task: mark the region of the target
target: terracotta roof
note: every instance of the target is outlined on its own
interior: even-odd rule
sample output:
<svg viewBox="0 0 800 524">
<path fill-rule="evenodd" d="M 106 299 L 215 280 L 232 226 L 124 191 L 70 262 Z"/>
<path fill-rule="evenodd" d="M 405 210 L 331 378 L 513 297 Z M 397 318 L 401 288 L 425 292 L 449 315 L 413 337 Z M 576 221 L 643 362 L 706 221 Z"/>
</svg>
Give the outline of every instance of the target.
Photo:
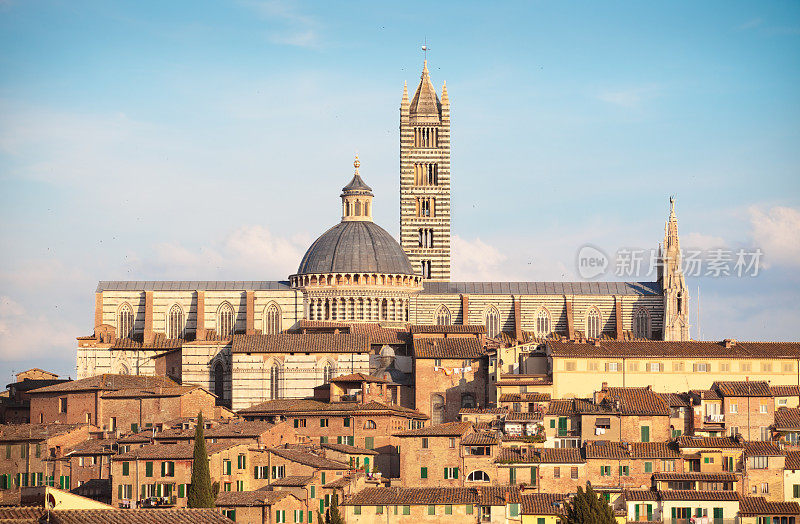
<svg viewBox="0 0 800 524">
<path fill-rule="evenodd" d="M 659 491 L 659 495 L 662 500 L 669 501 L 735 501 L 739 500 L 739 494 L 735 491 L 710 491 L 688 490 L 665 490 Z"/>
<path fill-rule="evenodd" d="M 591 357 L 595 358 L 624 357 L 641 358 L 662 357 L 666 358 L 689 357 L 725 358 L 729 359 L 766 358 L 800 358 L 800 343 L 794 342 L 738 342 L 732 347 L 726 348 L 724 342 L 688 341 L 623 341 L 601 340 L 598 346 L 590 343 L 580 343 L 553 341 L 548 341 L 547 345 L 555 357 Z"/>
<path fill-rule="evenodd" d="M 626 490 L 622 493 L 626 501 L 656 501 L 659 499 L 659 495 L 658 491 L 652 490 Z"/>
<path fill-rule="evenodd" d="M 185 343 L 184 339 L 168 339 L 164 333 L 155 333 L 152 341 L 146 343 L 140 338 L 116 338 L 111 345 L 111 349 L 131 349 L 154 350 L 179 349 Z"/>
<path fill-rule="evenodd" d="M 243 506 L 247 507 L 258 506 L 267 506 L 272 505 L 288 496 L 293 496 L 290 491 L 280 490 L 274 490 L 270 491 L 264 490 L 258 490 L 254 491 L 221 491 L 218 495 L 216 502 L 216 506 L 231 507 Z M 273 485 L 278 485 L 277 481 L 273 481 Z M 285 477 L 284 480 L 291 477 Z"/>
<path fill-rule="evenodd" d="M 496 407 L 494 408 L 463 408 L 459 410 L 459 414 L 473 414 L 496 415 L 501 415 L 509 413 L 509 408 L 503 407 Z"/>
<path fill-rule="evenodd" d="M 571 463 L 573 464 L 585 462 L 582 456 L 579 448 L 521 448 L 515 447 L 501 449 L 500 453 L 495 461 L 498 464 L 531 463 Z"/>
<path fill-rule="evenodd" d="M 114 391 L 129 388 L 141 388 L 174 387 L 179 385 L 169 378 L 158 376 L 132 375 L 124 375 L 102 374 L 78 380 L 70 381 L 41 388 L 32 391 L 28 394 L 34 395 L 42 393 L 87 391 L 99 390 L 104 391 Z"/>
<path fill-rule="evenodd" d="M 247 438 L 256 438 L 272 430 L 275 426 L 275 424 L 263 421 L 248 421 L 240 420 L 238 421 L 227 421 L 216 424 L 205 431 L 205 436 L 212 438 L 236 438 L 240 437 Z M 190 429 L 193 438 L 195 429 Z"/>
<path fill-rule="evenodd" d="M 534 392 L 527 392 L 525 393 L 505 393 L 500 395 L 499 402 L 546 402 L 550 401 L 551 397 L 550 393 Z"/>
<path fill-rule="evenodd" d="M 661 459 L 680 458 L 681 454 L 675 443 L 655 442 L 633 442 L 631 445 L 631 456 L 634 458 L 657 458 Z"/>
<path fill-rule="evenodd" d="M 721 400 L 722 398 L 716 390 L 691 390 L 689 394 L 702 400 Z"/>
<path fill-rule="evenodd" d="M 500 443 L 500 438 L 496 435 L 492 433 L 482 432 L 472 433 L 465 436 L 461 439 L 461 445 L 466 446 L 477 446 L 496 445 Z"/>
<path fill-rule="evenodd" d="M 406 344 L 411 340 L 411 336 L 407 329 L 408 328 L 386 327 L 376 322 L 368 322 L 364 323 L 360 322 L 312 321 L 304 319 L 298 322 L 292 331 L 321 329 L 334 330 L 338 330 L 343 333 L 366 335 L 369 339 L 371 345 L 381 345 L 386 344 L 397 345 Z"/>
<path fill-rule="evenodd" d="M 378 377 L 361 373 L 355 373 L 351 374 L 333 377 L 329 382 L 358 382 L 381 383 L 388 383 L 389 381 L 383 378 Z"/>
<path fill-rule="evenodd" d="M 345 487 L 349 485 L 355 478 L 359 477 L 364 476 L 364 472 L 361 469 L 356 471 L 352 471 L 338 478 L 323 485 L 324 488 L 333 489 L 340 489 Z"/>
<path fill-rule="evenodd" d="M 745 450 L 744 452 L 746 456 L 785 456 L 787 453 L 776 445 L 768 442 L 756 441 L 745 442 Z"/>
<path fill-rule="evenodd" d="M 465 325 L 461 324 L 451 325 L 426 325 L 412 324 L 410 328 L 411 334 L 427 334 L 431 333 L 438 334 L 447 334 L 451 333 L 464 334 L 482 334 L 486 333 L 486 327 L 482 324 L 469 324 Z"/>
<path fill-rule="evenodd" d="M 239 291 L 250 290 L 254 291 L 263 290 L 291 290 L 290 282 L 286 281 L 203 281 L 152 280 L 148 281 L 99 281 L 95 292 L 112 291 L 193 291 L 197 290 L 204 291 Z"/>
<path fill-rule="evenodd" d="M 194 453 L 194 445 L 190 443 L 178 443 L 176 444 L 149 444 L 115 456 L 113 461 L 161 459 L 169 460 L 167 459 L 184 460 L 193 459 Z M 207 443 L 207 451 L 209 455 L 217 453 L 230 448 L 236 445 L 235 443 Z"/>
<path fill-rule="evenodd" d="M 345 444 L 333 443 L 324 443 L 319 446 L 325 449 L 330 449 L 339 452 L 347 454 L 362 455 L 376 455 L 380 454 L 377 451 Z"/>
<path fill-rule="evenodd" d="M 417 338 L 413 340 L 413 350 L 415 358 L 422 358 L 429 359 L 433 358 L 456 359 L 477 359 L 483 357 L 485 352 L 477 338 Z"/>
<path fill-rule="evenodd" d="M 45 512 L 44 508 L 40 507 L 0 507 L 0 521 L 6 522 L 16 520 L 33 520 L 38 522 L 38 520 Z"/>
<path fill-rule="evenodd" d="M 671 407 L 690 407 L 691 405 L 690 399 L 689 399 L 687 394 L 683 393 L 655 393 L 658 395 Z"/>
<path fill-rule="evenodd" d="M 116 445 L 117 443 L 115 439 L 96 439 L 92 438 L 77 444 L 69 449 L 65 454 L 78 456 L 85 455 L 111 455 L 116 453 Z"/>
<path fill-rule="evenodd" d="M 301 476 L 297 475 L 295 476 L 290 476 L 284 477 L 280 479 L 274 480 L 271 483 L 272 486 L 285 487 L 302 487 L 314 482 L 314 476 Z"/>
<path fill-rule="evenodd" d="M 486 487 L 461 487 L 445 488 L 441 487 L 419 488 L 411 488 L 389 487 L 367 488 L 345 499 L 342 505 L 415 505 L 456 504 L 503 505 L 507 503 L 521 502 L 518 486 L 488 486 Z"/>
<path fill-rule="evenodd" d="M 94 524 L 100 522 L 107 524 L 230 524 L 230 520 L 225 517 L 218 511 L 214 509 L 194 509 L 183 508 L 179 509 L 108 509 L 86 510 L 54 510 L 49 513 L 49 523 L 54 524 Z"/>
<path fill-rule="evenodd" d="M 393 434 L 396 436 L 403 437 L 443 436 L 462 436 L 473 427 L 472 422 L 449 422 L 405 431 Z"/>
<path fill-rule="evenodd" d="M 505 421 L 508 422 L 536 421 L 539 421 L 543 419 L 543 414 L 539 412 L 511 412 L 505 417 Z"/>
<path fill-rule="evenodd" d="M 744 447 L 742 443 L 734 438 L 729 436 L 723 437 L 709 437 L 687 436 L 681 436 L 676 439 L 680 448 L 740 448 Z"/>
<path fill-rule="evenodd" d="M 750 516 L 763 516 L 794 515 L 800 515 L 800 505 L 796 502 L 774 502 L 768 501 L 763 497 L 743 497 L 740 501 L 739 517 Z"/>
<path fill-rule="evenodd" d="M 779 430 L 800 430 L 800 408 L 779 408 L 775 413 L 775 428 Z"/>
<path fill-rule="evenodd" d="M 522 515 L 560 515 L 564 513 L 564 505 L 569 496 L 564 494 L 546 493 L 533 493 L 535 494 L 522 495 Z"/>
<path fill-rule="evenodd" d="M 594 459 L 598 458 L 607 459 L 621 459 L 630 457 L 630 451 L 623 443 L 603 440 L 598 441 L 587 441 L 585 444 L 586 459 Z"/>
<path fill-rule="evenodd" d="M 79 429 L 88 426 L 87 424 L 69 424 L 48 423 L 44 424 L 12 424 L 0 426 L 0 442 L 33 441 L 41 441 L 53 437 L 65 434 Z"/>
<path fill-rule="evenodd" d="M 569 416 L 577 414 L 573 400 L 551 400 L 548 405 L 546 415 Z"/>
<path fill-rule="evenodd" d="M 267 448 L 270 452 L 287 460 L 320 469 L 333 470 L 346 470 L 350 469 L 348 465 L 342 462 L 329 459 L 323 457 L 315 454 L 294 449 L 280 448 Z"/>
<path fill-rule="evenodd" d="M 743 397 L 769 397 L 773 396 L 772 392 L 769 385 L 766 381 L 717 381 L 712 384 L 712 389 L 717 389 L 722 396 Z"/>
<path fill-rule="evenodd" d="M 785 470 L 800 470 L 800 451 L 788 451 L 786 456 L 785 465 Z"/>
<path fill-rule="evenodd" d="M 626 388 L 609 388 L 609 393 L 612 398 L 620 401 L 620 412 L 624 415 L 663 415 L 668 416 L 670 413 L 669 406 L 663 398 L 656 394 L 648 387 L 630 387 Z"/>
<path fill-rule="evenodd" d="M 322 333 L 288 333 L 286 334 L 274 334 L 234 335 L 231 352 L 236 353 L 370 353 L 369 339 L 366 335 Z"/>
<path fill-rule="evenodd" d="M 678 473 L 676 472 L 663 472 L 659 473 L 654 473 L 652 476 L 653 480 L 676 481 L 698 481 L 721 482 L 734 482 L 738 480 L 737 474 L 733 473 L 717 472 L 713 473 L 691 472 Z"/>
<path fill-rule="evenodd" d="M 605 401 L 598 403 L 593 402 L 593 400 L 583 399 L 573 399 L 575 410 L 577 413 L 584 414 L 593 414 L 616 415 L 622 414 L 620 411 L 613 402 Z"/>
<path fill-rule="evenodd" d="M 796 385 L 771 385 L 770 388 L 774 397 L 780 397 L 787 396 L 785 397 L 795 396 L 800 397 L 800 386 Z"/>
<path fill-rule="evenodd" d="M 295 415 L 302 414 L 315 415 L 324 414 L 333 415 L 374 414 L 372 415 L 388 414 L 417 419 L 428 419 L 427 415 L 411 409 L 396 405 L 386 405 L 373 400 L 363 405 L 357 402 L 322 402 L 310 399 L 278 399 L 264 402 L 239 411 L 238 413 L 243 416 L 249 416 L 287 414 Z"/>
<path fill-rule="evenodd" d="M 502 374 L 497 383 L 498 386 L 517 386 L 540 385 L 547 385 L 552 384 L 552 381 L 548 375 L 536 374 L 525 375 L 521 374 Z M 539 393 L 543 395 L 545 393 Z"/>
</svg>

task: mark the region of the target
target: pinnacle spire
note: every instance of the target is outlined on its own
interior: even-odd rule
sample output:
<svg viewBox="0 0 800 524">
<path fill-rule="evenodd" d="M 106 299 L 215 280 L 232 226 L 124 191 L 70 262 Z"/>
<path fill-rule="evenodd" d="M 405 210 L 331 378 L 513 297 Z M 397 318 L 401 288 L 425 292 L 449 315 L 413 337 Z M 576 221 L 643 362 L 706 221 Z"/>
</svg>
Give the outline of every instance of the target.
<svg viewBox="0 0 800 524">
<path fill-rule="evenodd" d="M 403 107 L 407 107 L 409 104 L 407 82 L 404 82 L 403 92 L 402 96 L 401 105 Z"/>
<path fill-rule="evenodd" d="M 446 80 L 443 84 L 442 91 L 441 102 L 444 106 L 445 105 L 449 103 L 449 99 L 447 91 L 446 82 Z"/>
<path fill-rule="evenodd" d="M 418 87 L 410 104 L 410 113 L 418 115 L 429 115 L 438 117 L 440 113 L 440 102 L 435 89 L 430 79 L 427 64 L 427 60 L 425 60 Z"/>
</svg>

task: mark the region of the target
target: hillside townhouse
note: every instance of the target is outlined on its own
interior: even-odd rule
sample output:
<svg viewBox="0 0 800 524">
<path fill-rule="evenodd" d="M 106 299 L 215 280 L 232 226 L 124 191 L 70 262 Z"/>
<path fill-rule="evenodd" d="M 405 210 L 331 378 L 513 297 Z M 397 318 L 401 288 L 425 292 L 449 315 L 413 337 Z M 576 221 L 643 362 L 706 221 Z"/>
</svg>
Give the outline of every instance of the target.
<svg viewBox="0 0 800 524">
<path fill-rule="evenodd" d="M 775 402 L 775 409 L 776 411 L 781 408 L 796 408 L 800 407 L 800 385 L 771 385 L 770 386 Z"/>
<path fill-rule="evenodd" d="M 782 501 L 784 497 L 784 475 L 786 452 L 774 444 L 765 442 L 756 441 L 745 443 L 744 454 L 744 479 L 743 494 L 763 497 L 769 501 Z"/>
<path fill-rule="evenodd" d="M 796 502 L 779 502 L 769 501 L 762 497 L 758 497 L 749 496 L 741 499 L 740 503 L 739 518 L 739 524 L 797 524 L 800 520 L 800 505 Z"/>
<path fill-rule="evenodd" d="M 578 485 L 585 485 L 586 471 L 586 463 L 579 448 L 537 448 L 530 446 L 527 447 L 503 448 L 495 461 L 497 472 L 497 478 L 494 484 L 524 485 L 526 489 L 549 493 L 565 493 L 574 492 Z"/>
<path fill-rule="evenodd" d="M 683 459 L 676 444 L 661 442 L 633 443 L 602 441 L 585 443 L 586 477 L 580 480 L 587 481 L 597 488 L 648 489 L 652 484 L 653 474 L 683 471 Z"/>
<path fill-rule="evenodd" d="M 67 451 L 80 443 L 89 439 L 90 435 L 96 428 L 86 424 L 20 424 L 0 426 L 0 490 L 15 490 L 23 487 L 49 485 L 68 490 L 73 487 L 70 461 L 61 460 Z"/>
<path fill-rule="evenodd" d="M 745 440 L 752 441 L 756 440 L 769 441 L 775 417 L 775 401 L 769 384 L 765 381 L 718 381 L 713 383 L 711 389 L 717 392 L 721 399 L 721 412 L 714 415 L 705 415 L 706 419 L 714 420 L 703 420 L 707 428 L 712 424 L 717 424 L 721 426 L 721 433 L 732 435 L 741 434 Z"/>
<path fill-rule="evenodd" d="M 204 436 L 207 442 L 225 444 L 246 444 L 256 448 L 279 446 L 298 443 L 295 429 L 285 420 L 276 424 L 264 421 L 248 421 L 240 419 L 218 419 L 216 420 L 204 420 L 205 425 Z M 186 442 L 190 443 L 194 441 L 195 429 L 196 424 L 194 419 L 192 422 L 182 422 L 176 427 L 163 429 L 152 434 L 153 442 L 164 444 Z"/>
<path fill-rule="evenodd" d="M 792 408 L 780 407 L 775 412 L 773 431 L 773 440 L 777 440 L 778 443 L 788 449 L 796 450 L 800 450 L 800 408 Z"/>
<path fill-rule="evenodd" d="M 455 487 L 464 485 L 464 464 L 460 442 L 466 435 L 475 433 L 474 425 L 469 422 L 449 422 L 396 433 L 395 436 L 400 440 L 400 479 L 403 486 L 414 487 Z M 491 464 L 491 459 L 488 455 L 483 459 L 472 456 L 469 464 L 476 468 L 476 460 L 483 464 L 477 467 L 494 482 L 491 471 L 487 471 L 485 465 Z"/>
<path fill-rule="evenodd" d="M 30 391 L 43 387 L 67 382 L 67 379 L 59 379 L 57 375 L 37 368 L 33 368 L 16 374 L 16 382 L 7 385 L 7 396 L 0 396 L 0 424 L 17 424 L 30 423 Z"/>
<path fill-rule="evenodd" d="M 718 472 L 741 473 L 745 469 L 742 460 L 744 449 L 744 442 L 738 437 L 714 437 L 692 436 L 683 436 L 676 439 L 685 463 L 684 471 L 691 472 Z"/>
<path fill-rule="evenodd" d="M 732 491 L 689 491 L 625 490 L 624 497 L 627 507 L 628 521 L 643 521 L 673 523 L 695 522 L 722 523 L 731 523 L 735 522 L 740 509 L 740 499 L 737 493 Z"/>
<path fill-rule="evenodd" d="M 788 451 L 786 455 L 784 470 L 784 496 L 782 500 L 800 502 L 800 451 Z"/>
<path fill-rule="evenodd" d="M 543 418 L 545 436 L 544 447 L 567 448 L 578 448 L 581 443 L 581 416 L 576 407 L 576 400 L 570 399 L 554 399 L 549 402 Z M 602 427 L 606 428 L 605 421 L 601 421 Z M 608 423 L 610 427 L 610 418 Z"/>
<path fill-rule="evenodd" d="M 230 520 L 239 524 L 307 523 L 316 524 L 315 512 L 307 507 L 306 503 L 289 491 L 274 491 L 258 490 L 256 491 L 239 491 L 221 492 L 217 498 L 216 503 L 217 510 Z"/>
<path fill-rule="evenodd" d="M 55 460 L 63 463 L 61 467 L 71 472 L 71 484 L 73 488 L 81 486 L 86 483 L 98 479 L 110 479 L 111 471 L 111 463 L 113 455 L 117 453 L 118 448 L 115 438 L 101 438 L 101 435 L 93 435 L 87 440 L 80 442 L 66 450 L 62 457 Z"/>
</svg>

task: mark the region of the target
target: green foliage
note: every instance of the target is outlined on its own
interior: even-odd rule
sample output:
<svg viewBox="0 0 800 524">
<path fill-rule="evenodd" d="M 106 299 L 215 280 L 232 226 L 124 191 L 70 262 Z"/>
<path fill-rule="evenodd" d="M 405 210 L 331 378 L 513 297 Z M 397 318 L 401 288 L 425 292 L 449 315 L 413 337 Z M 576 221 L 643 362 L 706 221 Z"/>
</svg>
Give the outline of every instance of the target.
<svg viewBox="0 0 800 524">
<path fill-rule="evenodd" d="M 209 467 L 209 462 L 204 435 L 204 425 L 202 413 L 199 413 L 195 432 L 193 462 L 191 482 L 188 489 L 187 500 L 187 504 L 189 508 L 211 508 L 215 507 L 215 497 L 213 493 Z"/>
<path fill-rule="evenodd" d="M 345 524 L 343 519 L 339 511 L 338 504 L 338 495 L 334 493 L 331 500 L 330 506 L 326 513 L 326 517 L 325 524 Z"/>
<path fill-rule="evenodd" d="M 579 486 L 577 492 L 571 502 L 566 505 L 566 515 L 562 520 L 563 524 L 615 524 L 615 520 L 613 511 L 604 497 L 593 490 L 588 482 L 585 491 Z"/>
<path fill-rule="evenodd" d="M 317 513 L 317 518 L 318 524 L 326 524 L 326 519 L 324 519 L 322 513 L 321 514 L 318 510 Z"/>
</svg>

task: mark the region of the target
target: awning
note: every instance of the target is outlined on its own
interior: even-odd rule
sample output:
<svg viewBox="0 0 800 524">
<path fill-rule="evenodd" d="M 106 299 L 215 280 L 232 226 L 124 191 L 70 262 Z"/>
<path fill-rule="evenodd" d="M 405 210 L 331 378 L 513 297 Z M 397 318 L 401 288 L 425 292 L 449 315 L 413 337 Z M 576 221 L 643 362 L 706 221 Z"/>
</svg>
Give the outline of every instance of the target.
<svg viewBox="0 0 800 524">
<path fill-rule="evenodd" d="M 602 418 L 597 418 L 596 421 L 596 427 L 606 427 L 610 428 L 610 418 L 604 417 Z"/>
</svg>

